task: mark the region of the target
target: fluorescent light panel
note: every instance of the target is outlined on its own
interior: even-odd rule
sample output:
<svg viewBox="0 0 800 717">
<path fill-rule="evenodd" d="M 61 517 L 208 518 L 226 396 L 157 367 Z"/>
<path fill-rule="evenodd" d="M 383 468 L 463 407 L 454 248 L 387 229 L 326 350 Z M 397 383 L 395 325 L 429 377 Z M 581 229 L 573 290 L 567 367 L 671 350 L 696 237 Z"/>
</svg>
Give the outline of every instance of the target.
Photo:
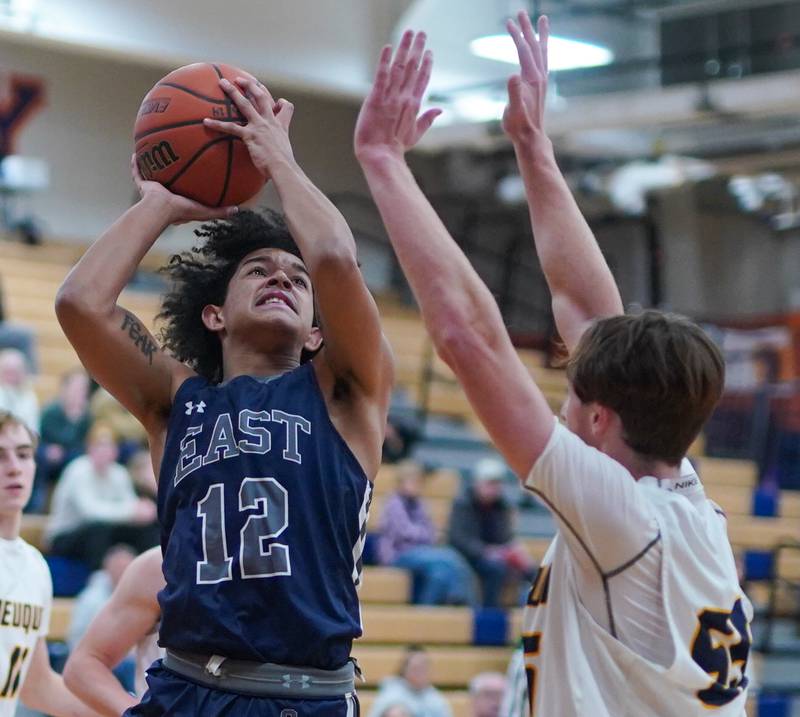
<svg viewBox="0 0 800 717">
<path fill-rule="evenodd" d="M 601 66 L 610 64 L 615 57 L 609 48 L 590 43 L 550 35 L 548 43 L 548 59 L 549 69 L 554 71 Z M 470 50 L 474 55 L 485 58 L 518 65 L 518 57 L 516 48 L 510 36 L 503 34 L 479 37 L 470 43 Z"/>
</svg>

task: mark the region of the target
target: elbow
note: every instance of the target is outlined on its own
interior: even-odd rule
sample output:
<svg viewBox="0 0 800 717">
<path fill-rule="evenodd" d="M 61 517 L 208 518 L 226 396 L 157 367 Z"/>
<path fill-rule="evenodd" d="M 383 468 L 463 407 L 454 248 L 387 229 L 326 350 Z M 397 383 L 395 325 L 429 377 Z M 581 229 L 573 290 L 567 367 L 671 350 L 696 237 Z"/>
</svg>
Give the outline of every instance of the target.
<svg viewBox="0 0 800 717">
<path fill-rule="evenodd" d="M 498 344 L 494 322 L 467 315 L 465 312 L 453 311 L 443 315 L 437 325 L 429 327 L 434 347 L 444 362 L 458 375 L 467 370 L 483 357 L 487 358 L 494 353 Z"/>
<path fill-rule="evenodd" d="M 80 665 L 81 660 L 79 652 L 75 651 L 69 657 L 63 669 L 62 676 L 65 684 L 68 689 L 76 695 L 80 689 L 80 682 L 79 677 L 81 668 Z"/>
<path fill-rule="evenodd" d="M 431 332 L 432 340 L 438 354 L 456 375 L 460 374 L 460 369 L 472 362 L 485 344 L 479 330 L 468 322 L 453 318 L 445 321 Z"/>
<path fill-rule="evenodd" d="M 316 244 L 321 248 L 316 257 L 317 266 L 326 271 L 333 271 L 340 273 L 360 272 L 354 245 L 352 238 L 343 237 L 328 241 L 321 241 Z"/>
<path fill-rule="evenodd" d="M 56 293 L 55 302 L 55 313 L 60 322 L 67 320 L 71 317 L 85 312 L 87 303 L 86 298 L 86 294 L 79 289 L 68 277 L 61 285 Z"/>
<path fill-rule="evenodd" d="M 79 319 L 99 314 L 102 310 L 102 305 L 97 299 L 96 293 L 79 285 L 68 277 L 58 289 L 55 299 L 55 314 L 61 325 Z"/>
</svg>

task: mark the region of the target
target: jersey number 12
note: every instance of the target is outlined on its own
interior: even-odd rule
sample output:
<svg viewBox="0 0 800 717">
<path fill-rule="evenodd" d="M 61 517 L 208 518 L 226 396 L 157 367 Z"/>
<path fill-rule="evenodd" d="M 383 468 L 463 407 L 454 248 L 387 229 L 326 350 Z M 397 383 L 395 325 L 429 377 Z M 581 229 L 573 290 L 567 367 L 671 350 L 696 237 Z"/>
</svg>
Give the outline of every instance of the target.
<svg viewBox="0 0 800 717">
<path fill-rule="evenodd" d="M 239 543 L 239 560 L 240 574 L 243 579 L 264 578 L 292 575 L 288 545 L 271 541 L 280 536 L 288 526 L 288 495 L 286 489 L 274 478 L 248 478 L 243 480 L 239 490 L 239 512 L 254 510 L 259 511 L 248 516 L 240 532 Z M 202 521 L 202 542 L 204 559 L 197 562 L 196 578 L 197 584 L 213 584 L 233 579 L 232 559 L 228 549 L 225 521 L 224 483 L 211 484 L 206 494 L 197 504 L 197 515 Z"/>
</svg>

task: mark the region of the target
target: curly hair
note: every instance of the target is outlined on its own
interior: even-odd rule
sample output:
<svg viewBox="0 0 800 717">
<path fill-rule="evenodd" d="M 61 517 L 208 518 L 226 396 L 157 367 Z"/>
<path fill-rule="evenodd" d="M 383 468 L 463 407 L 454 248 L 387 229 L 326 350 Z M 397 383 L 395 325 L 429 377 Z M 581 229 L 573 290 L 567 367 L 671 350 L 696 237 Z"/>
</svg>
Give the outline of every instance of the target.
<svg viewBox="0 0 800 717">
<path fill-rule="evenodd" d="M 159 335 L 163 347 L 211 382 L 220 382 L 222 378 L 222 348 L 218 336 L 206 328 L 202 320 L 202 310 L 208 304 L 222 305 L 226 297 L 229 283 L 242 259 L 253 251 L 264 248 L 280 249 L 301 258 L 299 249 L 294 241 L 282 216 L 271 210 L 254 211 L 242 210 L 230 218 L 203 224 L 194 234 L 202 241 L 189 251 L 172 256 L 169 263 L 159 271 L 168 277 L 171 285 L 162 300 L 161 310 L 156 319 L 163 323 Z"/>
</svg>

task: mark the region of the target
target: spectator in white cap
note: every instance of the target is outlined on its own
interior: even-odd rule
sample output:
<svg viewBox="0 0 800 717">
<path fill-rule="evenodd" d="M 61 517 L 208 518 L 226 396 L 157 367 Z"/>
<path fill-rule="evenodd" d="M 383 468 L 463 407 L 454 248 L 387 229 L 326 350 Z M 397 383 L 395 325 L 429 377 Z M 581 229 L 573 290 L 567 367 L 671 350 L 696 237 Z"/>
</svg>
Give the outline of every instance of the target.
<svg viewBox="0 0 800 717">
<path fill-rule="evenodd" d="M 481 460 L 476 464 L 469 489 L 454 501 L 448 532 L 450 544 L 461 552 L 479 576 L 481 582 L 484 607 L 499 607 L 504 584 L 511 579 L 532 580 L 535 565 L 521 544 L 514 540 L 513 533 L 514 509 L 503 494 L 503 482 L 508 472 L 506 465 L 498 459 L 489 457 Z"/>
</svg>

